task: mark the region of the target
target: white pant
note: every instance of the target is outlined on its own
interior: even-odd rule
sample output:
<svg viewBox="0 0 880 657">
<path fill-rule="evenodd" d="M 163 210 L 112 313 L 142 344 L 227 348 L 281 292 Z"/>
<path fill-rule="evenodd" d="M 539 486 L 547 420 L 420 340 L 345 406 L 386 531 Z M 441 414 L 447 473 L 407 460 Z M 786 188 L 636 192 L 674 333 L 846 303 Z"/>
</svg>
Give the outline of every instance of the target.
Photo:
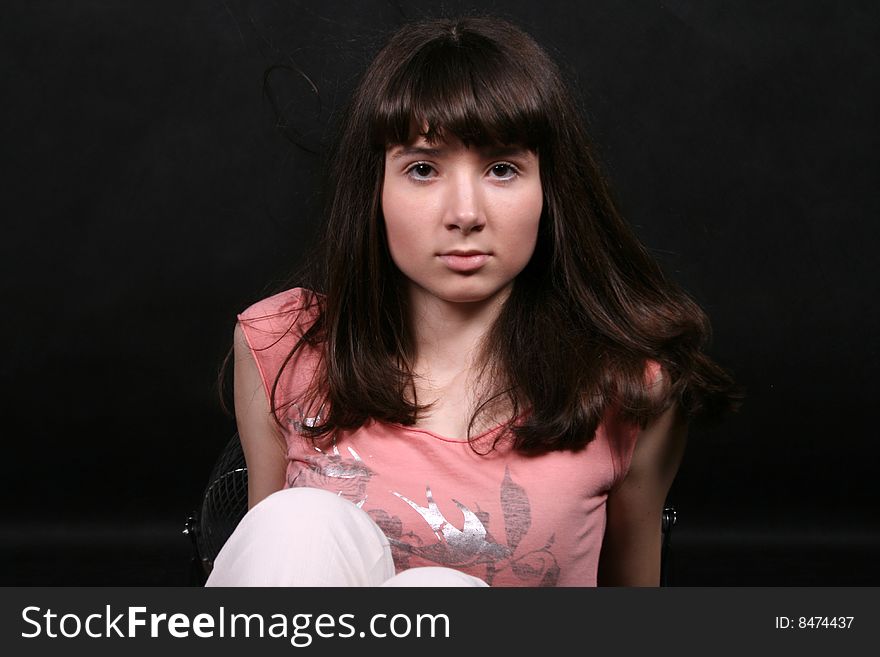
<svg viewBox="0 0 880 657">
<path fill-rule="evenodd" d="M 439 587 L 488 586 L 483 580 L 446 567 L 423 567 L 406 570 L 396 575 L 389 543 L 381 530 L 365 512 L 347 500 L 327 491 L 311 488 L 293 488 L 276 492 L 255 505 L 244 517 L 217 556 L 206 586 L 217 587 L 231 586 L 332 587 L 366 586 Z"/>
</svg>

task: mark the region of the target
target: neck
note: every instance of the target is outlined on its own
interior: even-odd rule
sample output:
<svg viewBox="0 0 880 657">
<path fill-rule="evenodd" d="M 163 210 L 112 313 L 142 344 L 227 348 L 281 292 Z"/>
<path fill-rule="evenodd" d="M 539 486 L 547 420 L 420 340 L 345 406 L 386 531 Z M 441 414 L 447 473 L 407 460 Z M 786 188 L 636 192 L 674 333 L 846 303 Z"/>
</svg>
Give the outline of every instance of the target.
<svg viewBox="0 0 880 657">
<path fill-rule="evenodd" d="M 504 302 L 509 295 L 510 289 L 506 288 L 490 298 L 476 302 L 449 302 L 427 294 L 422 289 L 409 289 L 410 306 L 410 318 L 416 349 L 415 369 L 417 373 L 432 375 L 470 370 L 480 355 L 480 348 L 487 331 L 498 316 Z"/>
</svg>

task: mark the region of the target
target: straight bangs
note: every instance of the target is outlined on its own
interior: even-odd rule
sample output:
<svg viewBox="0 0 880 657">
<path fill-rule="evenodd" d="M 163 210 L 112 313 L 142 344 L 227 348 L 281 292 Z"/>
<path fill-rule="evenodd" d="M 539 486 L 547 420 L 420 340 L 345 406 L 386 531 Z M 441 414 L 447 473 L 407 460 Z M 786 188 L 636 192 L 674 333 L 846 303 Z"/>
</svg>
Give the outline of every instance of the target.
<svg viewBox="0 0 880 657">
<path fill-rule="evenodd" d="M 529 67 L 481 35 L 469 33 L 460 33 L 426 44 L 392 75 L 375 96 L 374 112 L 371 118 L 373 147 L 382 150 L 391 145 L 412 144 L 420 135 L 433 145 L 454 135 L 467 146 L 516 145 L 535 151 L 546 141 L 551 125 L 550 116 L 542 97 L 543 83 L 530 72 Z"/>
</svg>

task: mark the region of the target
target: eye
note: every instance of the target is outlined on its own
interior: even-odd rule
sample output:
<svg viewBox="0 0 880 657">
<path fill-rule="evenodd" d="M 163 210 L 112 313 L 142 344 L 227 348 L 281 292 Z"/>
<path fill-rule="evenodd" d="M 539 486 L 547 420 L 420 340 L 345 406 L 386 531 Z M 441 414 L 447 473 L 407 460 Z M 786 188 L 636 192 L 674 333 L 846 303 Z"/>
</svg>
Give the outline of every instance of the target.
<svg viewBox="0 0 880 657">
<path fill-rule="evenodd" d="M 423 162 L 417 162 L 410 166 L 405 172 L 407 176 L 417 181 L 422 181 L 429 180 L 434 169 L 433 165 Z"/>
<path fill-rule="evenodd" d="M 492 173 L 492 177 L 498 180 L 505 181 L 514 179 L 519 173 L 518 169 L 513 164 L 505 162 L 500 162 L 493 165 L 490 170 Z"/>
</svg>

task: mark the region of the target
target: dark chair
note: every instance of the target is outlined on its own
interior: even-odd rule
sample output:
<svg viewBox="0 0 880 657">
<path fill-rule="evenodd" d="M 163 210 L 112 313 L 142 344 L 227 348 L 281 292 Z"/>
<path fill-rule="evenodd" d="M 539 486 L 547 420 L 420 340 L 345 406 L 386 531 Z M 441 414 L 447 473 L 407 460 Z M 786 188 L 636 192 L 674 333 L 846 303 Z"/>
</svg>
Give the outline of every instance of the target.
<svg viewBox="0 0 880 657">
<path fill-rule="evenodd" d="M 662 538 L 661 551 L 661 559 L 660 586 L 664 587 L 669 586 L 671 566 L 670 551 L 671 539 L 672 531 L 677 521 L 677 509 L 673 506 L 667 506 L 663 509 L 661 523 Z"/>
<path fill-rule="evenodd" d="M 198 510 L 190 513 L 186 520 L 183 533 L 189 536 L 192 544 L 191 572 L 191 585 L 203 585 L 213 567 L 214 559 L 247 511 L 248 506 L 247 483 L 247 468 L 239 437 L 236 432 L 227 443 L 213 467 Z M 678 520 L 675 507 L 667 506 L 662 513 L 662 538 L 660 586 L 669 586 L 670 561 L 669 556 L 672 530 Z"/>
<path fill-rule="evenodd" d="M 247 468 L 239 437 L 236 432 L 228 442 L 216 461 L 201 499 L 201 506 L 187 517 L 183 533 L 189 536 L 192 546 L 190 577 L 192 585 L 203 585 L 213 567 L 214 559 L 247 511 L 248 505 L 247 480 Z"/>
</svg>

